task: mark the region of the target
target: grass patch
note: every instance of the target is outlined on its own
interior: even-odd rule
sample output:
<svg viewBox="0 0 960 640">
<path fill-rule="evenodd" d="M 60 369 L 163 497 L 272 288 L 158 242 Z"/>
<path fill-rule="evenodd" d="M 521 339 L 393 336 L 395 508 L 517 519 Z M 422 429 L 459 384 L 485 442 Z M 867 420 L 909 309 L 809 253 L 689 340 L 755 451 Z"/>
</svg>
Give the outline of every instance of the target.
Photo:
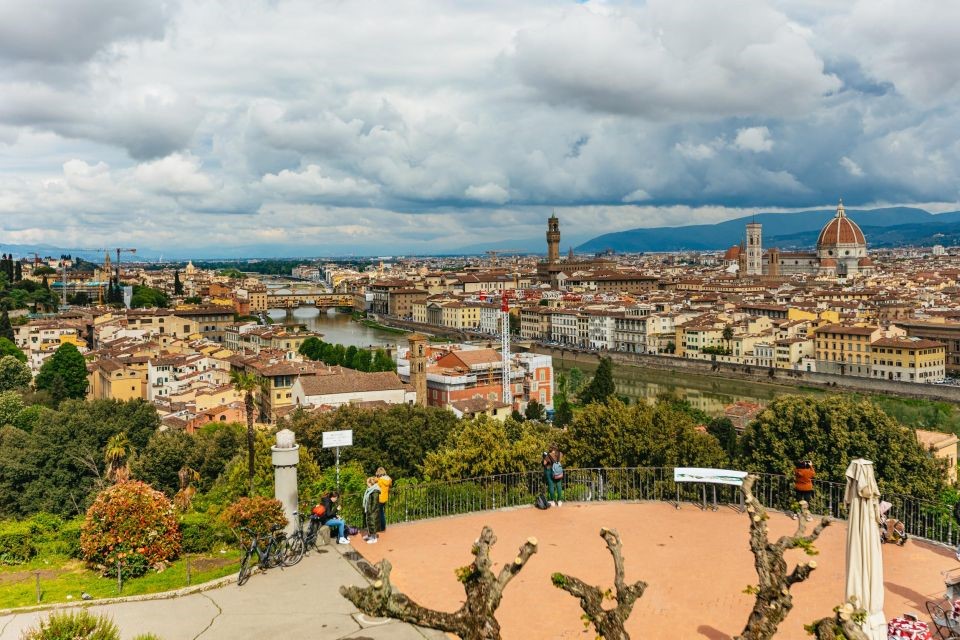
<svg viewBox="0 0 960 640">
<path fill-rule="evenodd" d="M 82 592 L 88 593 L 97 599 L 164 592 L 187 587 L 187 559 L 191 565 L 191 577 L 190 584 L 195 585 L 228 575 L 238 570 L 241 553 L 238 549 L 228 549 L 225 553 L 189 554 L 179 559 L 161 573 L 151 571 L 141 577 L 125 581 L 121 593 L 117 593 L 117 583 L 115 579 L 102 577 L 87 568 L 82 561 L 61 556 L 52 556 L 37 558 L 26 564 L 5 568 L 0 573 L 0 609 L 30 606 L 36 605 L 36 572 L 40 572 L 41 604 L 49 604 L 80 601 Z"/>
<path fill-rule="evenodd" d="M 382 331 L 395 334 L 405 334 L 409 332 L 408 330 L 387 326 L 368 319 L 364 319 L 359 321 L 364 326 Z"/>
</svg>

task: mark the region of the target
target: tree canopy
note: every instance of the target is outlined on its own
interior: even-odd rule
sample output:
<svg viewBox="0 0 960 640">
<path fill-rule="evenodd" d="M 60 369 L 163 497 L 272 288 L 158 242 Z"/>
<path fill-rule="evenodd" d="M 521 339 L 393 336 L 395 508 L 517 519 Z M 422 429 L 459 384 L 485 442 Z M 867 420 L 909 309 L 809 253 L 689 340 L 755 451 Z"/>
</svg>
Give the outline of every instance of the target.
<svg viewBox="0 0 960 640">
<path fill-rule="evenodd" d="M 169 306 L 169 298 L 164 292 L 158 289 L 146 286 L 134 285 L 130 306 L 133 308 L 163 308 Z"/>
<path fill-rule="evenodd" d="M 841 396 L 832 396 L 820 399 L 797 396 L 783 396 L 773 401 L 749 426 L 740 440 L 741 462 L 748 470 L 780 474 L 791 474 L 796 460 L 809 459 L 814 463 L 818 479 L 845 483 L 845 471 L 851 460 L 860 457 L 873 461 L 879 486 L 883 492 L 894 492 L 934 500 L 945 485 L 942 463 L 928 454 L 918 442 L 913 430 L 901 425 L 867 400 L 854 400 Z"/>
<path fill-rule="evenodd" d="M 35 385 L 38 390 L 46 390 L 50 392 L 56 402 L 67 398 L 80 399 L 85 397 L 88 385 L 86 363 L 76 346 L 70 343 L 64 343 L 43 364 L 36 377 Z"/>
<path fill-rule="evenodd" d="M 715 438 L 695 429 L 696 424 L 690 416 L 663 402 L 653 406 L 642 403 L 627 406 L 615 397 L 604 403 L 593 403 L 577 412 L 562 439 L 562 444 L 571 465 L 583 467 L 689 466 L 704 467 L 723 467 L 727 462 L 727 456 Z"/>
<path fill-rule="evenodd" d="M 353 446 L 341 450 L 341 462 L 357 461 L 370 475 L 381 465 L 395 478 L 419 476 L 425 455 L 441 446 L 458 426 L 458 420 L 453 413 L 445 409 L 412 405 L 393 405 L 386 409 L 374 410 L 344 406 L 332 412 L 321 414 L 296 413 L 283 424 L 295 432 L 298 442 L 314 451 L 318 461 L 324 468 L 333 464 L 335 454 L 329 449 L 322 449 L 322 432 L 353 429 Z"/>
<path fill-rule="evenodd" d="M 605 402 L 615 395 L 616 390 L 613 378 L 612 365 L 612 360 L 608 357 L 601 357 L 599 365 L 591 381 L 579 394 L 579 399 L 583 404 L 598 403 Z"/>
<path fill-rule="evenodd" d="M 24 362 L 11 355 L 3 355 L 0 359 L 0 392 L 25 389 L 29 386 L 33 378 L 31 371 Z"/>
</svg>

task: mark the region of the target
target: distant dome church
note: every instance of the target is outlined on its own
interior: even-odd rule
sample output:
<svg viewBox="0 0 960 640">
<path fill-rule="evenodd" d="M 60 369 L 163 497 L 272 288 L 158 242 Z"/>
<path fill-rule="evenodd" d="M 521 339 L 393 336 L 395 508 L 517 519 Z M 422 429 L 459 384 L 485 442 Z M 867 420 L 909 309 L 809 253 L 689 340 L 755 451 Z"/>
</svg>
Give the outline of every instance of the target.
<svg viewBox="0 0 960 640">
<path fill-rule="evenodd" d="M 820 230 L 815 252 L 783 252 L 776 248 L 771 248 L 764 253 L 762 261 L 762 275 L 775 277 L 801 274 L 813 276 L 834 276 L 848 278 L 873 274 L 874 265 L 867 252 L 867 242 L 859 226 L 847 216 L 841 199 L 834 217 Z M 746 256 L 749 251 L 741 247 L 731 247 L 724 256 L 724 262 L 729 264 L 732 258 L 738 260 L 740 274 L 744 276 L 757 274 L 748 268 Z M 749 234 L 759 245 L 761 236 L 758 223 L 752 223 L 753 228 Z"/>
</svg>

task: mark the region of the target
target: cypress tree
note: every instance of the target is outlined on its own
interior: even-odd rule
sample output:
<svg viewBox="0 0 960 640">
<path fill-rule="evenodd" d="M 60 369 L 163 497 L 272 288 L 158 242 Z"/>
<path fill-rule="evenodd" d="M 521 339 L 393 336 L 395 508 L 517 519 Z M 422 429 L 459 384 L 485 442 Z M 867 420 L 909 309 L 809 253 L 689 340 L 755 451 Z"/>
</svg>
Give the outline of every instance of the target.
<svg viewBox="0 0 960 640">
<path fill-rule="evenodd" d="M 0 315 L 0 338 L 5 338 L 15 344 L 15 336 L 6 306 L 4 306 Z"/>
<path fill-rule="evenodd" d="M 14 278 L 14 282 L 20 282 L 23 280 L 22 267 L 22 262 L 18 260 L 15 265 Z"/>
<path fill-rule="evenodd" d="M 612 362 L 610 358 L 606 357 L 601 357 L 600 363 L 594 376 L 589 385 L 581 392 L 580 397 L 581 401 L 585 404 L 589 404 L 595 402 L 604 403 L 614 396 L 616 390 L 612 370 Z"/>
</svg>

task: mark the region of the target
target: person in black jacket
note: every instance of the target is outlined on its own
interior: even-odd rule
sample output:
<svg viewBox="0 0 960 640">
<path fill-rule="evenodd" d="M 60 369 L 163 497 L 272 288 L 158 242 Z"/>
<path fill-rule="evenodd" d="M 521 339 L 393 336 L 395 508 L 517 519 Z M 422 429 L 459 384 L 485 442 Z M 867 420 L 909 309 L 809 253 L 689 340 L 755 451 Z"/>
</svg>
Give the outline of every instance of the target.
<svg viewBox="0 0 960 640">
<path fill-rule="evenodd" d="M 319 518 L 319 524 L 322 526 L 338 527 L 338 544 L 350 544 L 345 534 L 345 521 L 338 515 L 339 505 L 339 491 L 332 491 L 322 498 L 320 504 L 323 508 L 323 513 Z"/>
</svg>

